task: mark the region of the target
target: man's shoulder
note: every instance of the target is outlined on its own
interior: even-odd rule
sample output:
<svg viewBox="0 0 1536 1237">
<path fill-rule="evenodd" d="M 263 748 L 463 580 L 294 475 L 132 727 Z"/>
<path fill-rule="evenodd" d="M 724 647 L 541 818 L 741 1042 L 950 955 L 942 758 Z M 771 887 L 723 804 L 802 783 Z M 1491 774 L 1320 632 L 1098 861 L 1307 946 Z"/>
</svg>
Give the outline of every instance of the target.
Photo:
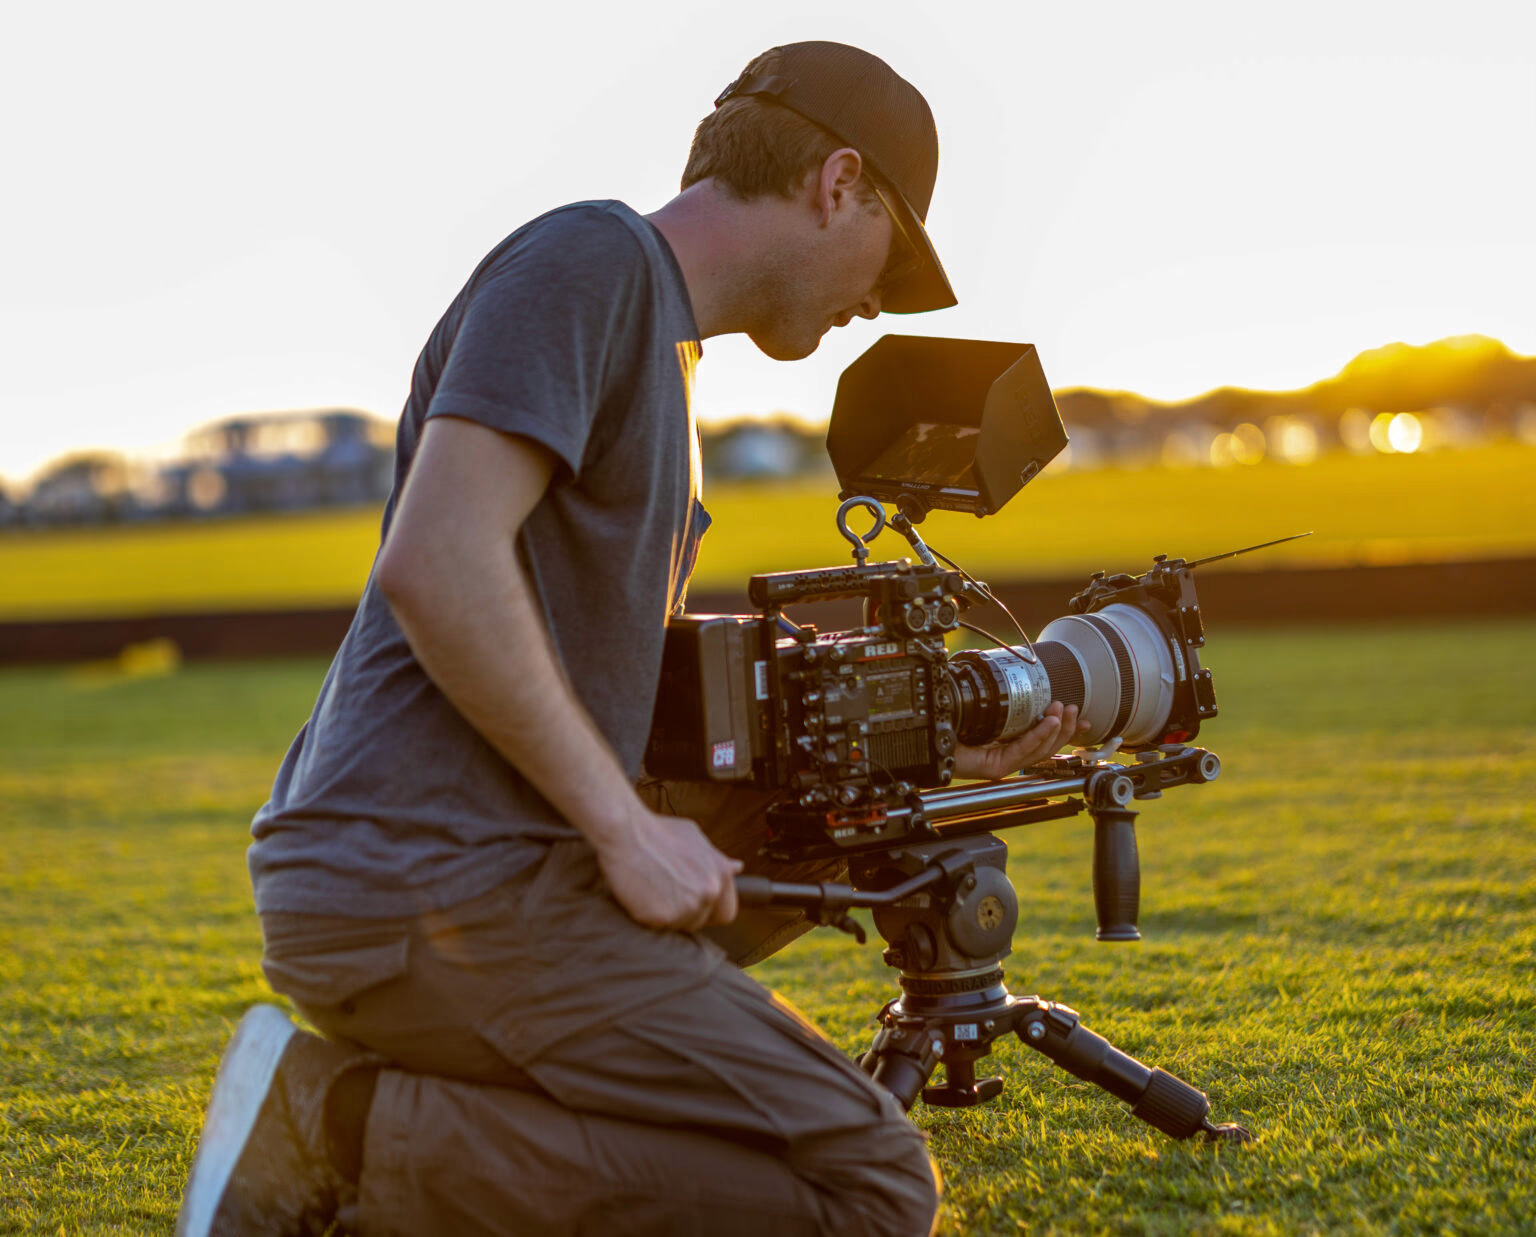
<svg viewBox="0 0 1536 1237">
<path fill-rule="evenodd" d="M 694 330 L 684 280 L 668 245 L 654 226 L 624 203 L 610 200 L 577 202 L 556 208 L 520 227 L 485 257 L 459 296 L 462 306 L 477 305 L 482 312 L 532 314 L 539 317 L 577 314 L 607 332 L 622 324 L 634 334 L 644 314 L 652 311 L 670 324 L 666 330 L 691 334 Z"/>
<path fill-rule="evenodd" d="M 596 200 L 572 203 L 555 208 L 528 222 L 504 239 L 488 256 L 483 266 L 494 267 L 506 261 L 543 258 L 581 265 L 647 261 L 646 231 L 650 226 L 630 207 L 616 200 Z"/>
<path fill-rule="evenodd" d="M 636 237 L 636 225 L 647 226 L 637 212 L 621 201 L 611 199 L 580 201 L 556 207 L 528 222 L 519 232 L 535 231 L 541 234 L 589 233 L 595 236 Z"/>
</svg>

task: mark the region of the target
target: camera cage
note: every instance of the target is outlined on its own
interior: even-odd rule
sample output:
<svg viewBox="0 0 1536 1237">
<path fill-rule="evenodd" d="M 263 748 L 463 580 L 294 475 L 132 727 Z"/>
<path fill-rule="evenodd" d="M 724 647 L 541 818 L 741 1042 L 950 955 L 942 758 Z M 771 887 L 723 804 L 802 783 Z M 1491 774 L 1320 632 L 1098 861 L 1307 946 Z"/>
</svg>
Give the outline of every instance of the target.
<svg viewBox="0 0 1536 1237">
<path fill-rule="evenodd" d="M 998 830 L 1090 813 L 1094 824 L 1093 886 L 1100 941 L 1138 941 L 1140 878 L 1133 802 L 1160 798 L 1165 788 L 1213 781 L 1221 770 L 1215 754 L 1187 743 L 1216 709 L 1210 678 L 1194 654 L 1205 638 L 1190 563 L 1160 556 L 1143 576 L 1096 574 L 1069 603 L 1073 615 L 1088 615 L 1123 600 L 1154 616 L 1187 680 L 1179 714 L 1188 720 L 1127 764 L 1109 759 L 1120 744 L 1056 757 L 1015 777 L 981 784 L 920 791 L 906 775 L 924 771 L 947 787 L 956 737 L 942 725 L 939 678 L 912 678 L 920 687 L 880 707 L 933 710 L 928 758 L 886 775 L 885 791 L 841 799 L 837 771 L 874 761 L 879 725 L 849 727 L 838 749 L 816 752 L 836 715 L 821 698 L 827 664 L 887 657 L 941 665 L 961 608 L 996 596 L 956 566 L 941 567 L 914 527 L 933 508 L 993 515 L 1060 453 L 1068 438 L 1032 345 L 887 335 L 848 367 L 840 381 L 826 444 L 841 487 L 838 528 L 854 549 L 854 565 L 762 574 L 748 582 L 756 615 L 682 616 L 669 624 L 657 715 L 646 765 L 652 774 L 710 781 L 766 780 L 794 799 L 769 807 L 766 857 L 779 860 L 845 858 L 851 883 L 794 883 L 745 874 L 736 880 L 742 905 L 800 909 L 814 921 L 866 938 L 850 908 L 869 907 L 903 994 L 880 1010 L 876 1039 L 858 1064 L 902 1102 L 967 1108 L 1001 1093 L 1001 1077 L 976 1078 L 976 1064 L 1007 1034 L 1128 1104 L 1133 1115 L 1173 1137 L 1245 1142 L 1253 1136 L 1240 1125 L 1212 1123 L 1206 1094 L 1161 1069 L 1149 1068 L 1093 1033 L 1063 1004 L 1009 994 L 1000 963 L 1010 952 L 1019 909 Z M 863 598 L 865 626 L 826 634 L 787 621 L 784 606 L 836 598 Z M 867 545 L 887 524 L 884 501 L 899 509 L 888 523 L 908 539 L 920 561 L 869 562 Z M 851 531 L 847 516 L 859 506 L 876 516 L 868 534 Z M 784 647 L 797 659 L 790 684 L 783 678 Z"/>
</svg>

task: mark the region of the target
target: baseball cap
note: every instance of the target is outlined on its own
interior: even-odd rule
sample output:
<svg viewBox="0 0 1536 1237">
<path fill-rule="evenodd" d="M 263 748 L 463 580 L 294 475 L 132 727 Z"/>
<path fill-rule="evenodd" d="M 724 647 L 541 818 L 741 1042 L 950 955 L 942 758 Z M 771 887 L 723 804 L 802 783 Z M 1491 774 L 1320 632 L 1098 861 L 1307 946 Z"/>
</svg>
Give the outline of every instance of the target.
<svg viewBox="0 0 1536 1237">
<path fill-rule="evenodd" d="M 767 97 L 826 129 L 858 151 L 884 191 L 885 202 L 920 259 L 915 270 L 884 291 L 882 312 L 914 313 L 954 306 L 957 301 L 924 226 L 937 174 L 938 144 L 933 116 L 922 95 L 880 58 L 849 45 L 823 41 L 808 41 L 776 47 L 755 60 L 715 101 L 715 107 L 736 96 Z"/>
</svg>

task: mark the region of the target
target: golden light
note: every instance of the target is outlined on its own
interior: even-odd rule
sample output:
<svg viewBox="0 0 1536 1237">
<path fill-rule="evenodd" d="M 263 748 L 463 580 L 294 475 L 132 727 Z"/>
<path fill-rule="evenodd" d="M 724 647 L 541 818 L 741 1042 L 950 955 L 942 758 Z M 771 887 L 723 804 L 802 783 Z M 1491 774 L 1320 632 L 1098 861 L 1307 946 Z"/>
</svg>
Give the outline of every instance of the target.
<svg viewBox="0 0 1536 1237">
<path fill-rule="evenodd" d="M 216 470 L 205 468 L 196 470 L 189 478 L 187 490 L 190 501 L 199 510 L 210 510 L 218 505 L 223 499 L 227 491 L 227 487 L 224 477 Z"/>
<path fill-rule="evenodd" d="M 1249 465 L 1257 464 L 1266 456 L 1266 441 L 1264 433 L 1258 426 L 1251 423 L 1242 423 L 1232 433 L 1232 453 L 1237 462 Z"/>
<path fill-rule="evenodd" d="M 1393 450 L 1402 453 L 1412 453 L 1418 450 L 1423 441 L 1424 434 L 1423 427 L 1417 417 L 1410 413 L 1401 413 L 1392 417 L 1387 430 L 1387 439 Z"/>
<path fill-rule="evenodd" d="M 1056 476 L 1070 471 L 1074 467 L 1073 448 L 1069 442 L 1041 471 L 1042 476 L 1047 475 Z"/>
<path fill-rule="evenodd" d="M 1394 414 L 1388 413 L 1379 413 L 1370 422 L 1368 433 L 1370 445 L 1379 452 L 1386 453 L 1394 453 L 1395 449 L 1390 440 L 1389 433 Z"/>
<path fill-rule="evenodd" d="M 1196 466 L 1202 462 L 1204 454 L 1191 435 L 1180 431 L 1173 431 L 1166 438 L 1163 444 L 1161 458 L 1164 467 L 1173 468 L 1187 468 Z"/>
<path fill-rule="evenodd" d="M 1371 429 L 1371 415 L 1367 410 L 1359 408 L 1351 408 L 1344 413 L 1340 419 L 1338 429 L 1341 440 L 1349 450 L 1362 454 L 1372 448 Z"/>
<path fill-rule="evenodd" d="M 1290 463 L 1305 464 L 1313 462 L 1319 453 L 1318 436 L 1315 427 L 1307 421 L 1297 417 L 1282 416 L 1273 418 L 1266 424 L 1266 436 L 1277 456 Z"/>
<path fill-rule="evenodd" d="M 1235 437 L 1230 433 L 1223 432 L 1217 435 L 1213 440 L 1210 447 L 1210 460 L 1213 465 L 1219 467 L 1231 466 L 1237 462 L 1233 447 Z"/>
</svg>

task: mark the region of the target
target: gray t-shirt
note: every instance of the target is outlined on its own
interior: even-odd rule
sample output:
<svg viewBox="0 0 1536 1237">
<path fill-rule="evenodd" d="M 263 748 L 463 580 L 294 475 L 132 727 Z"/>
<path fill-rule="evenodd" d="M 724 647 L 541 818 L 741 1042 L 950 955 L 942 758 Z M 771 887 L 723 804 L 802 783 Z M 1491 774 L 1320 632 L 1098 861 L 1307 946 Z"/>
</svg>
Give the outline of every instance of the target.
<svg viewBox="0 0 1536 1237">
<path fill-rule="evenodd" d="M 661 234 L 621 202 L 591 202 L 562 207 L 524 226 L 488 255 L 437 325 L 417 362 L 398 433 L 395 486 L 382 520 L 385 538 L 427 417 L 458 416 L 545 444 L 560 460 L 553 484 L 525 522 L 517 546 L 565 673 L 631 778 L 638 776 L 653 710 L 666 617 L 679 604 L 707 518 L 699 501 L 697 436 L 690 409 L 691 374 L 702 349 L 681 271 Z M 255 822 L 249 861 L 258 910 L 390 918 L 450 906 L 486 892 L 538 857 L 547 841 L 576 833 L 535 789 L 465 721 L 419 666 L 375 581 L 370 578 L 349 632 Z"/>
</svg>

